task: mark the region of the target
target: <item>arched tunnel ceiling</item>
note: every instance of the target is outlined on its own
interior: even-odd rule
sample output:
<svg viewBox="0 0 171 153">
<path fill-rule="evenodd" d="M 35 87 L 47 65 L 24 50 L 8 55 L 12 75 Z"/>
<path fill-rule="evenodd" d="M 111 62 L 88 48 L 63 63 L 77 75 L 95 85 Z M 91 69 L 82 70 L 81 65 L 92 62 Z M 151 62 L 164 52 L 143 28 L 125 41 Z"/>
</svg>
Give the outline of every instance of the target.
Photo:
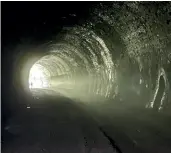
<svg viewBox="0 0 171 153">
<path fill-rule="evenodd" d="M 51 84 L 50 89 L 54 90 L 58 90 L 67 96 L 80 99 L 87 101 L 103 99 L 118 99 L 122 101 L 132 101 L 132 104 L 138 105 L 140 104 L 145 107 L 153 107 L 158 89 L 159 79 L 162 74 L 165 80 L 165 88 L 161 102 L 160 109 L 168 102 L 170 89 L 169 79 L 170 75 L 167 70 L 170 65 L 170 50 L 166 49 L 171 40 L 170 11 L 170 3 L 162 3 L 162 5 L 157 2 L 150 3 L 136 2 L 126 2 L 122 3 L 114 2 L 112 3 L 99 3 L 95 8 L 90 10 L 90 17 L 81 24 L 67 28 L 63 27 L 61 34 L 62 37 L 54 39 L 47 45 L 49 49 L 46 56 L 39 59 L 38 63 L 48 70 L 50 74 L 49 81 Z M 59 81 L 63 82 L 61 87 L 54 85 Z"/>
</svg>

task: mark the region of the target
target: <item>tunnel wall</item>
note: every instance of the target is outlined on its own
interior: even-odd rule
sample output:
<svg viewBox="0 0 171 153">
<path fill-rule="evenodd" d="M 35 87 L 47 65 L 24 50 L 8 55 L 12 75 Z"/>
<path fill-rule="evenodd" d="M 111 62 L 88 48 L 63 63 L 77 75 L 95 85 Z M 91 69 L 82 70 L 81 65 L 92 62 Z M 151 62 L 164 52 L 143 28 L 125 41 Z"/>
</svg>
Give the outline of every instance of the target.
<svg viewBox="0 0 171 153">
<path fill-rule="evenodd" d="M 154 98 L 154 93 L 156 90 L 158 84 L 156 80 L 158 79 L 160 70 L 163 69 L 166 86 L 163 98 L 164 103 L 168 103 L 169 100 L 167 99 L 169 91 L 170 91 L 168 79 L 168 73 L 167 68 L 170 64 L 169 56 L 170 52 L 170 49 L 166 50 L 165 48 L 170 41 L 170 24 L 168 24 L 170 17 L 170 3 L 166 3 L 160 4 L 156 2 L 152 3 L 130 2 L 123 3 L 103 4 L 96 9 L 96 13 L 98 17 L 103 21 L 107 23 L 118 32 L 126 48 L 119 61 L 117 72 L 119 80 L 118 79 L 119 87 L 119 91 L 121 95 L 121 99 L 125 97 L 129 103 L 135 105 L 139 103 L 143 106 L 150 103 L 152 98 Z M 115 55 L 116 52 L 113 49 L 111 52 Z M 102 11 L 99 14 L 99 10 L 104 10 Z"/>
</svg>

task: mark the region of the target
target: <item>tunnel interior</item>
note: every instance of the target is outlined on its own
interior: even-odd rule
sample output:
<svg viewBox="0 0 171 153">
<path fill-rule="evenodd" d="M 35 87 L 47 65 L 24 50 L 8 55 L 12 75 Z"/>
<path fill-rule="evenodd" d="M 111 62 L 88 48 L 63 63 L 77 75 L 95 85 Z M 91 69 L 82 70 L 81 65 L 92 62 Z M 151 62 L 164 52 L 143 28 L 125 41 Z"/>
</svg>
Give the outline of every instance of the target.
<svg viewBox="0 0 171 153">
<path fill-rule="evenodd" d="M 102 39 L 97 36 L 93 33 L 88 33 L 87 29 L 83 29 L 79 27 L 78 28 L 68 32 L 63 39 L 59 41 L 55 44 L 50 45 L 50 49 L 47 53 L 47 55 L 39 59 L 33 66 L 30 70 L 30 74 L 29 77 L 32 81 L 29 86 L 31 85 L 35 92 L 34 82 L 37 86 L 58 92 L 68 97 L 72 98 L 81 99 L 84 101 L 88 101 L 88 98 L 95 99 L 99 97 L 108 98 L 115 95 L 114 84 L 116 81 L 116 77 L 114 64 L 112 60 L 111 54 Z M 80 31 L 84 33 L 85 37 L 81 38 L 82 35 L 78 35 L 75 31 Z M 36 80 L 36 76 L 33 75 L 37 75 L 37 83 Z"/>
<path fill-rule="evenodd" d="M 40 129 L 41 134 L 35 138 L 45 136 L 44 140 L 49 137 L 45 135 L 51 131 L 45 122 L 49 124 L 55 123 L 57 124 L 50 127 L 61 134 L 63 127 L 65 130 L 64 134 L 67 138 L 67 129 L 62 126 L 66 123 L 70 127 L 69 130 L 78 132 L 77 127 L 70 125 L 70 121 L 82 125 L 84 130 L 89 132 L 89 137 L 95 140 L 94 134 L 97 136 L 95 131 L 91 130 L 86 122 L 94 129 L 94 123 L 88 121 L 86 115 L 90 116 L 105 132 L 106 137 L 112 137 L 116 142 L 122 152 L 154 152 L 157 150 L 166 152 L 170 151 L 169 143 L 171 139 L 168 135 L 170 134 L 170 119 L 171 99 L 170 92 L 171 32 L 170 19 L 171 21 L 171 2 L 131 2 L 89 3 L 84 2 L 84 6 L 82 9 L 76 6 L 76 2 L 67 4 L 73 6 L 66 11 L 66 4 L 62 3 L 41 4 L 23 3 L 4 3 L 2 9 L 2 94 L 3 132 L 4 150 L 8 152 L 8 145 L 12 142 L 16 143 L 21 142 L 16 136 L 21 135 L 28 136 L 35 129 Z M 20 12 L 24 12 L 25 18 L 22 18 Z M 100 145 L 105 144 L 107 140 L 103 140 Z M 79 1 L 77 6 L 83 6 Z M 74 138 L 70 132 L 70 138 Z M 54 134 L 48 134 L 54 138 Z M 37 13 L 37 8 L 41 9 Z M 30 8 L 33 9 L 31 14 Z M 63 11 L 59 10 L 64 7 Z M 14 11 L 16 7 L 18 11 Z M 82 139 L 78 141 L 86 141 Z M 146 144 L 147 141 L 150 145 Z"/>
</svg>

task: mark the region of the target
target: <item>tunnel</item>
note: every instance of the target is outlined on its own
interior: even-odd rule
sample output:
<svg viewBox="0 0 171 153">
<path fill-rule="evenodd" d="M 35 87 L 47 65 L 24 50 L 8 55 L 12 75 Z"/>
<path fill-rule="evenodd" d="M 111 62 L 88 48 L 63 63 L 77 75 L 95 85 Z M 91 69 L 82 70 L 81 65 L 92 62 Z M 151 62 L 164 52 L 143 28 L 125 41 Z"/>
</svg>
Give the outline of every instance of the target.
<svg viewBox="0 0 171 153">
<path fill-rule="evenodd" d="M 30 153 L 36 151 L 55 151 L 56 143 L 60 148 L 77 151 L 72 147 L 78 142 L 80 151 L 89 152 L 96 151 L 94 145 L 99 149 L 106 147 L 106 143 L 110 145 L 108 152 L 159 152 L 165 153 L 170 152 L 170 122 L 171 96 L 170 98 L 171 36 L 171 2 L 90 2 L 45 3 L 23 3 L 19 2 L 12 5 L 12 3 L 2 3 L 2 10 L 2 118 L 2 137 L 4 153 L 8 152 L 11 149 L 19 153 L 28 149 Z M 66 4 L 72 6 L 66 10 Z M 82 132 L 87 135 L 82 137 Z M 25 17 L 20 16 L 23 13 Z M 64 144 L 62 144 L 64 138 Z"/>
<path fill-rule="evenodd" d="M 54 44 L 49 44 L 48 48 L 47 55 L 41 58 L 34 64 L 30 70 L 29 79 L 29 89 L 30 87 L 32 92 L 36 87 L 36 82 L 38 88 L 42 88 L 50 91 L 51 90 L 58 92 L 68 97 L 72 98 L 81 99 L 84 101 L 88 101 L 87 97 L 88 98 L 95 99 L 99 97 L 107 98 L 114 95 L 116 91 L 111 91 L 115 88 L 113 86 L 116 81 L 116 76 L 115 71 L 114 64 L 112 60 L 111 54 L 109 50 L 101 38 L 96 35 L 92 32 L 88 32 L 85 28 L 78 28 L 67 31 L 63 39 Z M 81 35 L 77 31 L 83 32 L 85 36 L 82 39 Z M 37 75 L 37 80 L 35 79 Z"/>
</svg>

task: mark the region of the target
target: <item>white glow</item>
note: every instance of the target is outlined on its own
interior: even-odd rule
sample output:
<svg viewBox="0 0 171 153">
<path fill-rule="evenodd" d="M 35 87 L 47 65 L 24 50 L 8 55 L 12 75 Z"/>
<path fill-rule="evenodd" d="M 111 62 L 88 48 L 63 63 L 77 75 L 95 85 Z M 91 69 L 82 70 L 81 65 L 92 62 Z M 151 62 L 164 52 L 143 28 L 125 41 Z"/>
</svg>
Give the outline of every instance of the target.
<svg viewBox="0 0 171 153">
<path fill-rule="evenodd" d="M 48 87 L 48 81 L 47 76 L 44 69 L 41 65 L 38 64 L 34 64 L 30 71 L 29 80 L 29 86 L 30 90 L 32 88 L 43 88 Z"/>
</svg>

